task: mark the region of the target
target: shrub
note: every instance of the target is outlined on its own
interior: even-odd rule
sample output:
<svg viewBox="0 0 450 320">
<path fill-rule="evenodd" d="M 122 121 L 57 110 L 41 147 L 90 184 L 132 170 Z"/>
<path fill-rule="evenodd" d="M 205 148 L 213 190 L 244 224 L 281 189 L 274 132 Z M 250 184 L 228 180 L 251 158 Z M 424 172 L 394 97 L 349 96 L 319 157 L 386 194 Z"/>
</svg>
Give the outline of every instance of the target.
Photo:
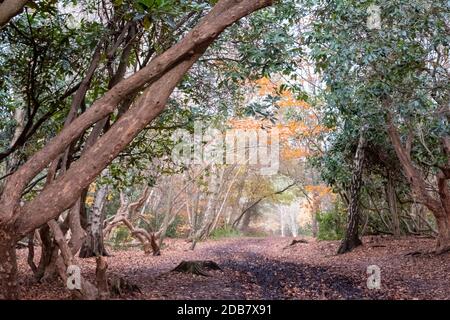
<svg viewBox="0 0 450 320">
<path fill-rule="evenodd" d="M 244 232 L 245 236 L 252 237 L 265 237 L 267 236 L 267 232 L 264 231 L 264 230 L 256 228 L 249 228 Z"/>
<path fill-rule="evenodd" d="M 131 241 L 132 239 L 129 229 L 126 226 L 120 225 L 113 230 L 112 243 L 114 249 L 124 248 L 123 247 L 123 245 Z"/>
<path fill-rule="evenodd" d="M 211 232 L 210 237 L 211 238 L 216 240 L 218 239 L 225 238 L 238 237 L 242 235 L 239 231 L 235 229 L 228 226 L 224 226 L 216 229 Z"/>
<path fill-rule="evenodd" d="M 312 228 L 311 223 L 307 223 L 307 224 L 298 227 L 298 235 L 301 236 L 312 236 Z"/>
<path fill-rule="evenodd" d="M 166 237 L 171 238 L 176 238 L 182 236 L 178 231 L 179 231 L 180 227 L 181 226 L 186 223 L 184 219 L 179 215 L 177 215 L 174 220 L 173 223 L 168 226 L 166 234 Z"/>
<path fill-rule="evenodd" d="M 343 238 L 345 233 L 346 225 L 346 212 L 337 204 L 334 209 L 328 211 L 322 212 L 317 213 L 317 220 L 319 229 L 317 237 L 321 240 L 339 240 Z"/>
</svg>

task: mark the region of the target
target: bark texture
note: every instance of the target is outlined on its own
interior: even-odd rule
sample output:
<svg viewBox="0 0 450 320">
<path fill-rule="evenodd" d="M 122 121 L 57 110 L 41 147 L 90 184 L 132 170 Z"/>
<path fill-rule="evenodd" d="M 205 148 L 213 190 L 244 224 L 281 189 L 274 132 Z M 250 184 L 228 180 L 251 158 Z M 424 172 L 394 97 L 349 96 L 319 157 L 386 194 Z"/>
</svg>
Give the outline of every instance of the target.
<svg viewBox="0 0 450 320">
<path fill-rule="evenodd" d="M 79 255 L 82 258 L 96 257 L 103 256 L 109 256 L 104 246 L 103 235 L 104 209 L 106 201 L 108 190 L 108 186 L 104 184 L 97 192 L 95 197 L 94 204 L 89 216 L 88 234 L 84 242 Z"/>
<path fill-rule="evenodd" d="M 362 174 L 364 165 L 366 140 L 365 135 L 363 130 L 360 136 L 355 156 L 350 189 L 350 199 L 348 211 L 348 222 L 345 236 L 338 250 L 339 255 L 350 251 L 356 247 L 362 244 L 358 234 L 359 232 L 360 212 L 359 199 L 360 191 L 362 184 Z"/>
<path fill-rule="evenodd" d="M 15 241 L 10 232 L 0 229 L 0 299 L 18 299 L 17 267 Z"/>
</svg>

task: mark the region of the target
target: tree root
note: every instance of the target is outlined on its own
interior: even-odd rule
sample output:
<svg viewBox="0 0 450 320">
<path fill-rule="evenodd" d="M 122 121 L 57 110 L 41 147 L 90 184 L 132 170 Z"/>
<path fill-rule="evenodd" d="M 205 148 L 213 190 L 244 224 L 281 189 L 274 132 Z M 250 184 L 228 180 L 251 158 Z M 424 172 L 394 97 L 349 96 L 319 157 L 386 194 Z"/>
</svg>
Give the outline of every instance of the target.
<svg viewBox="0 0 450 320">
<path fill-rule="evenodd" d="M 406 253 L 405 256 L 409 256 L 413 257 L 420 256 L 429 256 L 442 254 L 434 250 L 430 250 L 432 251 L 414 251 Z"/>
<path fill-rule="evenodd" d="M 425 252 L 417 251 L 411 251 L 413 252 L 409 252 L 404 255 L 407 256 L 418 256 L 427 254 Z"/>
<path fill-rule="evenodd" d="M 450 252 L 450 245 L 445 245 L 447 246 L 441 246 L 439 247 L 435 250 L 432 252 L 436 255 L 440 255 L 445 254 Z"/>
<path fill-rule="evenodd" d="M 124 278 L 116 275 L 112 275 L 108 280 L 108 284 L 110 292 L 113 296 L 122 296 L 123 294 L 132 293 L 142 293 L 142 292 L 139 287 L 139 286 Z"/>
<path fill-rule="evenodd" d="M 362 246 L 362 241 L 358 238 L 357 237 L 353 239 L 344 239 L 341 243 L 339 248 L 337 252 L 339 254 L 343 254 L 347 253 L 360 246 Z"/>
<path fill-rule="evenodd" d="M 222 270 L 214 261 L 206 260 L 205 261 L 201 260 L 199 261 L 182 261 L 177 267 L 172 270 L 172 272 L 178 272 L 189 273 L 204 276 L 211 276 L 210 274 L 205 271 L 208 270 Z"/>
<path fill-rule="evenodd" d="M 294 239 L 290 244 L 283 248 L 283 250 L 295 245 L 299 243 L 305 244 L 309 242 L 308 241 L 304 239 Z"/>
</svg>

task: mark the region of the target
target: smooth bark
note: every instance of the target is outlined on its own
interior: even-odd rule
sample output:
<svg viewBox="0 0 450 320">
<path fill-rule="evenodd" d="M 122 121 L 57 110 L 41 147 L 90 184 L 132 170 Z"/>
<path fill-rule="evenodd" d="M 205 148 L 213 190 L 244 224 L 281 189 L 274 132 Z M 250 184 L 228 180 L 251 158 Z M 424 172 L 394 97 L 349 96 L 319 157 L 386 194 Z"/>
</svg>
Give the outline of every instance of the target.
<svg viewBox="0 0 450 320">
<path fill-rule="evenodd" d="M 0 1 L 0 29 L 9 22 L 12 18 L 20 13 L 28 2 L 30 0 L 2 0 L 4 1 Z"/>
</svg>

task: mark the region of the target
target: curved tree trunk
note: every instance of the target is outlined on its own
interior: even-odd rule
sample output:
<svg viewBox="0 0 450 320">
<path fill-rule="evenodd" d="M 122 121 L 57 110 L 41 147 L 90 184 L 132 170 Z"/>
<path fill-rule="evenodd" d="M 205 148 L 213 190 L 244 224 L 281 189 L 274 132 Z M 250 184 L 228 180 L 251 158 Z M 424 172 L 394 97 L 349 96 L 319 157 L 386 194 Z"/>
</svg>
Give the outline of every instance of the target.
<svg viewBox="0 0 450 320">
<path fill-rule="evenodd" d="M 408 138 L 408 142 L 406 146 L 403 145 L 398 130 L 393 122 L 392 115 L 389 111 L 390 100 L 383 101 L 387 112 L 387 122 L 388 124 L 387 131 L 398 158 L 403 168 L 404 173 L 408 180 L 415 200 L 424 205 L 430 210 L 435 218 L 438 229 L 438 235 L 436 243 L 436 252 L 438 254 L 450 251 L 450 187 L 449 183 L 450 179 L 450 174 L 444 170 L 446 167 L 441 168 L 435 176 L 435 180 L 437 185 L 437 196 L 429 192 L 430 188 L 428 181 L 424 178 L 424 174 L 414 163 L 411 158 L 411 147 L 412 133 Z M 442 145 L 444 152 L 448 158 L 448 165 L 450 168 L 450 137 L 445 135 L 442 139 Z"/>
<path fill-rule="evenodd" d="M 51 258 L 55 247 L 53 239 L 50 233 L 49 225 L 45 224 L 45 225 L 38 229 L 39 236 L 41 240 L 41 246 L 40 259 L 38 264 L 37 269 L 34 275 L 36 280 L 40 281 L 44 275 L 45 270 L 50 263 L 52 259 Z"/>
<path fill-rule="evenodd" d="M 4 1 L 0 1 L 0 29 L 10 21 L 13 17 L 17 15 L 22 11 L 24 7 L 29 1 L 30 0 L 2 0 Z"/>
<path fill-rule="evenodd" d="M 138 200 L 129 204 L 124 193 L 121 192 L 120 197 L 121 204 L 112 221 L 108 223 L 102 232 L 104 238 L 108 238 L 114 228 L 122 224 L 128 228 L 132 236 L 138 240 L 142 245 L 145 254 L 150 254 L 152 251 L 154 256 L 160 255 L 160 248 L 156 242 L 156 236 L 152 232 L 151 234 L 144 229 L 135 227 L 130 220 L 130 217 L 136 217 L 138 212 L 143 206 L 149 195 L 150 189 L 146 187 Z"/>
</svg>

